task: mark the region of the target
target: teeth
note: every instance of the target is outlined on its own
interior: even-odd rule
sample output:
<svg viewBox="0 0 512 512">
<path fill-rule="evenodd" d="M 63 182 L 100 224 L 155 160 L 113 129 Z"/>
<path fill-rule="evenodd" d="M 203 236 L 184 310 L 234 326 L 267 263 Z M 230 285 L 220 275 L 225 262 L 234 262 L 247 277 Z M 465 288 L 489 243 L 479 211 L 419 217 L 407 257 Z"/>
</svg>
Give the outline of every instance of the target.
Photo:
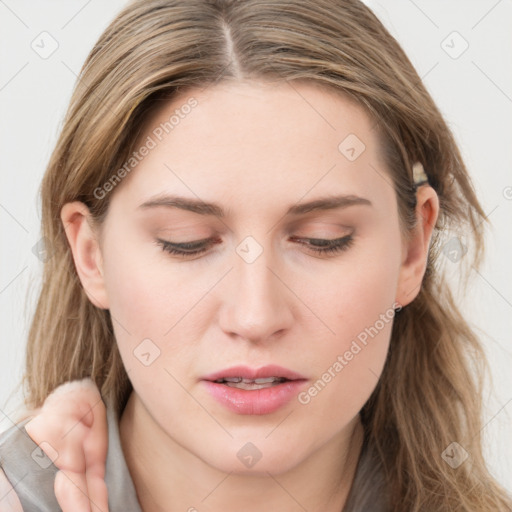
<svg viewBox="0 0 512 512">
<path fill-rule="evenodd" d="M 267 388 L 285 381 L 286 379 L 282 377 L 272 377 L 253 379 L 247 379 L 240 377 L 229 377 L 216 380 L 215 382 L 224 384 L 230 387 L 236 387 L 240 389 L 244 389 L 248 390 L 259 389 Z"/>
<path fill-rule="evenodd" d="M 284 379 L 277 377 L 270 377 L 268 378 L 263 378 L 255 379 L 254 382 L 258 384 L 262 384 L 274 382 L 279 380 L 284 380 Z"/>
<path fill-rule="evenodd" d="M 263 383 L 257 383 L 253 381 L 248 383 L 241 381 L 243 382 L 234 383 L 230 382 L 226 382 L 223 384 L 229 387 L 234 387 L 239 389 L 248 390 L 255 390 L 267 388 L 275 386 L 280 384 L 280 381 L 275 381 Z"/>
<path fill-rule="evenodd" d="M 222 378 L 215 381 L 219 383 L 223 382 L 236 383 L 244 382 L 245 383 L 253 383 L 262 384 L 271 383 L 277 381 L 283 381 L 287 379 L 280 377 L 256 378 L 258 379 L 247 379 L 240 377 L 228 377 L 226 378 Z"/>
</svg>

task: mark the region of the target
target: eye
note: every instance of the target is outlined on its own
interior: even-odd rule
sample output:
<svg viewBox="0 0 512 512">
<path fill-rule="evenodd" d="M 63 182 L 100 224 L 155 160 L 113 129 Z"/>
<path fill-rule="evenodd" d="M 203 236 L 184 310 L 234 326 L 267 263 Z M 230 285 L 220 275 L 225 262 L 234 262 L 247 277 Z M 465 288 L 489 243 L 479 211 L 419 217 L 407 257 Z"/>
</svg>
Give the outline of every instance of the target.
<svg viewBox="0 0 512 512">
<path fill-rule="evenodd" d="M 310 238 L 304 238 L 292 237 L 292 240 L 297 240 L 300 244 L 305 246 L 314 253 L 323 255 L 337 253 L 347 249 L 352 245 L 354 240 L 351 234 L 341 238 L 331 240 Z M 210 239 L 196 241 L 184 243 L 175 243 L 157 238 L 157 244 L 165 251 L 171 254 L 183 257 L 190 256 L 195 256 L 205 252 L 214 244 L 219 242 L 218 240 Z"/>
<path fill-rule="evenodd" d="M 211 239 L 202 240 L 189 242 L 185 243 L 175 243 L 161 239 L 157 239 L 157 244 L 161 246 L 163 250 L 171 254 L 181 256 L 194 256 L 202 253 L 206 251 L 215 241 Z"/>
<path fill-rule="evenodd" d="M 301 238 L 293 237 L 293 239 L 298 240 L 302 245 L 306 245 L 309 251 L 310 250 L 321 255 L 337 253 L 347 249 L 353 244 L 354 240 L 352 235 L 348 235 L 341 238 L 331 240 L 310 238 Z M 307 243 L 300 242 L 304 239 Z"/>
</svg>

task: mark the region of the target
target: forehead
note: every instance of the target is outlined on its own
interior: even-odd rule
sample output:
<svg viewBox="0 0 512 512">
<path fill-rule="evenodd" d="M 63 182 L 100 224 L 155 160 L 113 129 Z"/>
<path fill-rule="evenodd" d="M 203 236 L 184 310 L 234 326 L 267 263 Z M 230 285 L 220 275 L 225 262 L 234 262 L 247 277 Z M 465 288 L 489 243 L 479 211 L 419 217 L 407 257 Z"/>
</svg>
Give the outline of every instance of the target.
<svg viewBox="0 0 512 512">
<path fill-rule="evenodd" d="M 171 134 L 174 139 L 189 136 L 205 137 L 195 142 L 206 145 L 210 142 L 220 143 L 225 136 L 230 137 L 223 141 L 229 146 L 238 143 L 247 147 L 252 140 L 247 138 L 251 136 L 261 142 L 266 139 L 267 144 L 289 142 L 294 138 L 297 143 L 300 138 L 324 137 L 328 133 L 337 137 L 348 134 L 347 130 L 353 129 L 361 138 L 367 139 L 373 135 L 374 124 L 364 109 L 346 94 L 311 82 L 295 81 L 273 83 L 265 82 L 230 82 L 226 81 L 203 88 L 190 89 L 165 102 L 159 107 L 153 109 L 145 124 L 144 135 L 170 122 L 172 126 L 163 136 Z M 193 102 L 195 107 L 188 107 Z"/>
<path fill-rule="evenodd" d="M 238 202 L 240 209 L 250 204 L 279 203 L 279 197 L 287 196 L 286 204 L 333 191 L 359 195 L 378 194 L 384 182 L 382 177 L 384 170 L 377 133 L 372 121 L 363 108 L 343 95 L 311 83 L 287 82 L 276 84 L 261 82 L 223 82 L 201 89 L 190 89 L 163 103 L 146 121 L 135 148 L 150 147 L 123 184 L 132 201 L 140 203 L 156 193 L 169 193 L 207 200 Z"/>
</svg>

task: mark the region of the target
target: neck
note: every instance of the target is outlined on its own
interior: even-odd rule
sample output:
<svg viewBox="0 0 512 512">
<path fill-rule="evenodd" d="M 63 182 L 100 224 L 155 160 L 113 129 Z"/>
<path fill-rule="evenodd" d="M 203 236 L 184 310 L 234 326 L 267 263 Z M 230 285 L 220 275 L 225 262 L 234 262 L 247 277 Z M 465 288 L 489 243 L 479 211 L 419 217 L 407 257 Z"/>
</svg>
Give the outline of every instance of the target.
<svg viewBox="0 0 512 512">
<path fill-rule="evenodd" d="M 305 511 L 340 512 L 346 502 L 355 473 L 363 439 L 363 431 L 359 416 L 337 437 L 329 441 L 319 450 L 288 472 L 277 475 L 256 476 L 243 474 L 225 473 L 211 466 L 172 439 L 152 418 L 136 394 L 132 392 L 121 418 L 119 426 L 121 443 L 128 468 L 135 486 L 140 505 L 144 512 L 157 512 L 173 510 L 196 512 L 219 512 L 229 510 L 260 511 L 262 502 L 267 510 L 280 510 L 284 512 L 301 512 Z"/>
</svg>

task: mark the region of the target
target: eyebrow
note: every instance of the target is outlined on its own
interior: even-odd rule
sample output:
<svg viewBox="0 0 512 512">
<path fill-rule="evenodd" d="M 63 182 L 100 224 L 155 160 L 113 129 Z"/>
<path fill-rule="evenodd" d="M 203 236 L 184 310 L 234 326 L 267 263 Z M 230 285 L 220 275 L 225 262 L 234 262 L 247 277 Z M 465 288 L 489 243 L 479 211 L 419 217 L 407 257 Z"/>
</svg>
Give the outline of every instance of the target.
<svg viewBox="0 0 512 512">
<path fill-rule="evenodd" d="M 205 202 L 201 200 L 171 195 L 159 195 L 148 200 L 138 207 L 140 209 L 147 209 L 159 207 L 176 208 L 196 213 L 202 215 L 210 215 L 224 218 L 227 214 L 219 204 L 210 202 Z M 356 205 L 363 205 L 372 206 L 371 200 L 354 195 L 339 195 L 316 199 L 306 203 L 301 203 L 290 206 L 285 215 L 299 215 L 315 211 L 322 211 L 348 207 Z"/>
</svg>

